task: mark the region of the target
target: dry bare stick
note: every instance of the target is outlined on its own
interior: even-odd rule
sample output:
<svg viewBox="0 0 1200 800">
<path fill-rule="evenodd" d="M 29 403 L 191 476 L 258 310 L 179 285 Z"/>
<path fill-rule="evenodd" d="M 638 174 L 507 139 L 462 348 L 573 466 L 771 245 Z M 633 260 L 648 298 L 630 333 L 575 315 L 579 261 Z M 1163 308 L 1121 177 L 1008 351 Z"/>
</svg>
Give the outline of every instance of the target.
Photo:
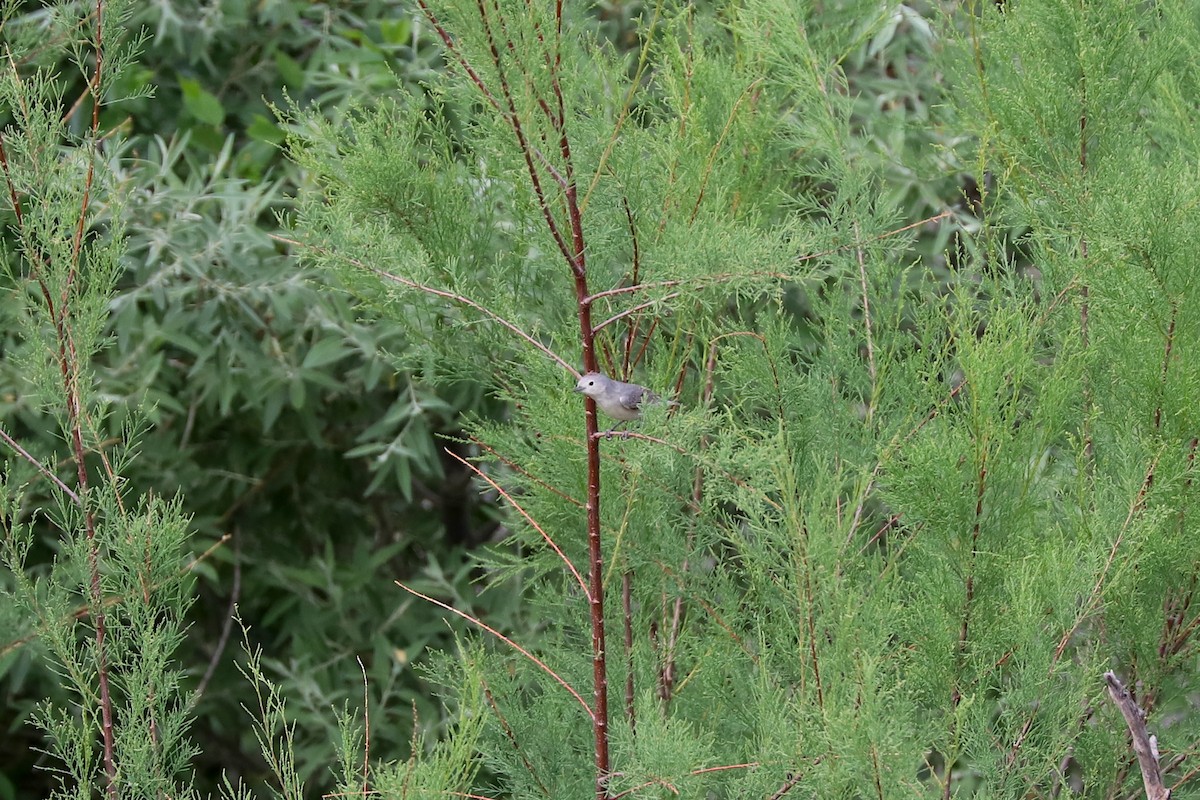
<svg viewBox="0 0 1200 800">
<path fill-rule="evenodd" d="M 235 553 L 233 563 L 234 573 L 227 610 L 218 642 L 204 674 L 192 695 L 190 702 L 195 706 L 203 695 L 222 657 L 230 635 L 234 618 L 237 612 L 237 605 L 240 599 L 241 581 L 241 557 L 240 538 L 235 543 Z M 217 544 L 223 543 L 231 538 L 231 534 L 225 534 Z M 216 545 L 209 550 L 215 549 Z"/>
<path fill-rule="evenodd" d="M 1124 718 L 1131 735 L 1133 749 L 1137 759 L 1142 776 L 1147 800 L 1170 800 L 1171 792 L 1164 784 L 1159 764 L 1159 756 L 1156 737 L 1148 734 L 1145 723 L 1145 715 L 1122 683 L 1112 671 L 1106 671 L 1104 677 L 1109 696 Z"/>
<path fill-rule="evenodd" d="M 355 656 L 363 676 L 364 698 L 364 754 L 362 770 L 362 794 L 364 798 L 372 793 L 369 787 L 370 728 L 368 682 L 367 674 L 361 656 Z"/>
<path fill-rule="evenodd" d="M 106 638 L 107 629 L 98 544 L 96 540 L 95 512 L 87 502 L 89 481 L 84 461 L 86 450 L 83 440 L 83 416 L 80 383 L 81 366 L 69 322 L 71 297 L 78 272 L 95 168 L 95 152 L 89 158 L 67 274 L 60 295 L 57 315 L 43 278 L 39 278 L 52 320 L 58 349 L 57 356 L 67 414 L 67 436 L 76 462 L 77 484 L 84 519 L 89 579 L 89 607 L 92 613 L 95 642 L 96 671 L 100 692 L 101 732 L 106 793 L 113 800 L 117 798 L 117 771 L 114 756 L 115 735 Z M 89 82 L 93 98 L 91 129 L 93 143 L 98 135 L 99 111 L 102 100 L 100 92 L 104 50 L 103 31 L 104 9 L 103 0 L 96 0 L 94 46 L 95 63 Z M 31 261 L 36 271 L 40 256 L 31 253 Z"/>
<path fill-rule="evenodd" d="M 405 591 L 428 602 L 438 606 L 488 632 L 518 652 L 557 682 L 580 704 L 590 719 L 595 719 L 595 713 L 579 693 L 562 677 L 534 655 L 511 639 L 477 618 L 450 605 L 418 591 L 397 580 L 395 584 Z"/>
<path fill-rule="evenodd" d="M 580 574 L 558 545 L 520 504 L 509 493 L 472 463 L 445 447 L 445 452 L 453 458 L 461 463 L 490 485 L 494 489 L 515 509 L 522 515 L 556 553 L 573 576 L 583 592 L 586 599 L 591 600 L 589 588 Z"/>
<path fill-rule="evenodd" d="M 603 328 L 624 318 L 661 303 L 677 298 L 681 292 L 672 292 L 660 298 L 645 302 L 636 306 L 626 309 L 595 325 L 592 330 L 593 334 L 599 333 Z"/>
</svg>

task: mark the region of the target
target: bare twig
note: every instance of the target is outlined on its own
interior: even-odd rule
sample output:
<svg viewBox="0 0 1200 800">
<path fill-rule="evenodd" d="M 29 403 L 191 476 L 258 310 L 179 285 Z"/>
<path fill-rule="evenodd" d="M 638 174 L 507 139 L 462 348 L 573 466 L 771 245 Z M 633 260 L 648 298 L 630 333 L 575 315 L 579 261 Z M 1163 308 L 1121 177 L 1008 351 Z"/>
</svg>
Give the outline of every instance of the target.
<svg viewBox="0 0 1200 800">
<path fill-rule="evenodd" d="M 872 427 L 874 411 L 875 393 L 877 389 L 877 369 L 873 338 L 868 286 L 863 247 L 859 245 L 855 249 L 859 272 L 865 334 L 868 359 L 868 368 L 871 381 L 871 395 L 867 403 L 866 420 L 868 427 Z M 859 224 L 856 219 L 853 224 L 856 240 L 861 238 Z"/>
<path fill-rule="evenodd" d="M 783 280 L 799 280 L 799 276 L 773 271 L 753 271 L 741 273 L 725 273 L 714 275 L 699 276 L 694 278 L 665 280 L 620 287 L 601 291 L 585 297 L 584 302 L 590 305 L 601 298 L 660 288 L 670 288 L 678 286 L 694 284 L 719 284 L 740 278 L 759 277 L 771 277 Z"/>
<path fill-rule="evenodd" d="M 59 489 L 71 499 L 75 505 L 80 506 L 81 501 L 78 495 L 59 478 L 37 459 L 29 453 L 0 427 L 0 440 L 4 441 L 7 445 L 33 466 L 54 484 Z"/>
<path fill-rule="evenodd" d="M 369 786 L 370 730 L 368 681 L 366 669 L 361 656 L 355 656 L 363 676 L 364 700 L 363 714 L 364 718 L 364 754 L 362 770 L 362 794 L 364 798 L 372 793 Z"/>
<path fill-rule="evenodd" d="M 799 783 L 803 776 L 799 772 L 789 777 L 781 787 L 776 792 L 772 794 L 768 800 L 779 800 L 787 794 Z"/>
<path fill-rule="evenodd" d="M 326 256 L 338 258 L 356 267 L 369 271 L 382 278 L 425 293 L 451 300 L 474 309 L 506 328 L 523 339 L 557 363 L 577 379 L 580 375 L 579 371 L 547 346 L 514 324 L 474 300 L 457 293 L 438 289 L 370 265 L 358 259 L 336 253 L 324 247 L 278 235 L 270 236 L 277 241 L 312 251 Z"/>
<path fill-rule="evenodd" d="M 494 489 L 515 509 L 519 512 L 542 537 L 559 557 L 573 576 L 583 592 L 585 598 L 591 601 L 589 588 L 576 568 L 553 539 L 545 531 L 542 527 L 511 495 L 489 476 L 468 460 L 458 455 L 448 448 L 444 451 L 453 458 L 461 463 L 490 485 Z"/>
<path fill-rule="evenodd" d="M 662 297 L 651 300 L 630 308 L 626 309 L 595 325 L 592 330 L 593 334 L 598 333 L 605 327 L 618 321 L 630 315 L 635 314 L 643 310 L 675 298 L 679 296 L 681 292 L 672 292 Z"/>
<path fill-rule="evenodd" d="M 430 596 L 422 593 L 397 580 L 396 584 L 405 591 L 424 600 L 440 607 L 488 632 L 518 652 L 557 682 L 580 704 L 589 718 L 594 719 L 595 713 L 579 693 L 563 678 L 541 660 L 517 643 L 494 628 L 488 625 L 478 618 Z"/>
<path fill-rule="evenodd" d="M 1145 715 L 1122 683 L 1112 671 L 1106 671 L 1104 677 L 1109 696 L 1124 718 L 1131 735 L 1133 748 L 1141 771 L 1147 800 L 1169 800 L 1171 792 L 1164 784 L 1159 764 L 1159 756 L 1156 737 L 1148 734 L 1145 722 Z"/>
<path fill-rule="evenodd" d="M 472 437 L 470 442 L 486 450 L 494 457 L 511 469 L 564 500 L 580 508 L 584 506 L 583 502 L 541 479 L 535 476 L 512 460 L 504 456 L 481 440 Z"/>
<path fill-rule="evenodd" d="M 202 697 L 221 659 L 229 638 L 240 598 L 241 578 L 240 538 L 235 541 L 235 553 L 233 561 L 234 570 L 231 591 L 227 611 L 218 642 L 204 674 L 193 695 L 192 701 L 193 705 Z M 221 543 L 231 538 L 228 533 L 222 538 Z"/>
</svg>

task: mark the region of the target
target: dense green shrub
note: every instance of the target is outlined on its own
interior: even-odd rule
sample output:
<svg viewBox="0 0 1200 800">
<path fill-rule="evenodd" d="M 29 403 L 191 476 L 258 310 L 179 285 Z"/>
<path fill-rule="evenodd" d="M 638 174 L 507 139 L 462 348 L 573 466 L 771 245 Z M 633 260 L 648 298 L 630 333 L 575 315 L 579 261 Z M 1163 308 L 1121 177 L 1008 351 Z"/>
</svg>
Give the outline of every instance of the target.
<svg viewBox="0 0 1200 800">
<path fill-rule="evenodd" d="M 1149 712 L 1171 785 L 1191 775 L 1195 549 L 1190 507 L 1196 433 L 1194 188 L 1196 21 L 1188 3 L 1076 5 L 1048 0 L 940 7 L 859 3 L 563 4 L 440 2 L 425 11 L 382 2 L 160 3 L 104 3 L 4 6 L 2 37 L 14 54 L 4 73 L 6 280 L 0 311 L 0 424 L 45 470 L 6 445 L 1 512 L 8 550 L 0 625 L 4 718 L 0 796 L 50 792 L 30 767 L 68 764 L 66 787 L 109 784 L 91 720 L 98 718 L 95 619 L 111 623 L 120 794 L 180 793 L 213 791 L 222 768 L 233 785 L 277 784 L 287 796 L 324 791 L 538 796 L 1127 795 L 1139 772 L 1099 675 L 1117 669 Z M 570 371 L 587 363 L 646 383 L 681 402 L 647 415 L 627 439 L 587 439 Z M 55 327 L 36 277 L 82 269 L 66 334 Z M 100 543 L 74 502 L 73 431 L 80 431 Z M 606 626 L 607 737 L 597 734 L 593 632 Z M 95 7 L 106 13 L 103 103 L 91 127 Z M 79 343 L 78 384 L 56 373 L 63 335 Z M 531 650 L 547 670 L 475 627 L 465 614 Z M 595 296 L 581 337 L 579 274 Z M 599 488 L 599 527 L 585 513 L 590 483 Z M 604 615 L 583 599 L 603 580 Z M 80 217 L 83 247 L 63 252 Z"/>
</svg>

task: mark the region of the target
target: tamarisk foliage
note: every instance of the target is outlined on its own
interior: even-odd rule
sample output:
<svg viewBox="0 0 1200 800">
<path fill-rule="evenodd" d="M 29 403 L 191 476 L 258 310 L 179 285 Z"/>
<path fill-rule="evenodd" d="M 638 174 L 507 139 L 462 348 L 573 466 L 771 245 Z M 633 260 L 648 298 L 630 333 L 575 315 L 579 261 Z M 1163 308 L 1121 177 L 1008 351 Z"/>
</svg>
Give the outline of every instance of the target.
<svg viewBox="0 0 1200 800">
<path fill-rule="evenodd" d="M 472 424 L 478 477 L 510 507 L 511 548 L 492 562 L 487 581 L 529 580 L 525 601 L 546 626 L 533 641 L 514 641 L 463 606 L 420 595 L 473 622 L 483 635 L 437 669 L 470 732 L 452 781 L 416 762 L 377 770 L 373 787 L 525 797 L 793 796 L 1122 796 L 1140 784 L 1124 725 L 1104 699 L 1106 669 L 1137 678 L 1144 708 L 1159 717 L 1166 775 L 1185 783 L 1199 730 L 1182 694 L 1195 667 L 1194 420 L 1196 316 L 1194 162 L 1195 23 L 1184 4 L 970 3 L 929 33 L 953 93 L 941 119 L 969 136 L 944 152 L 971 179 L 922 220 L 887 186 L 887 143 L 856 140 L 860 114 L 843 65 L 912 18 L 771 0 L 724 4 L 711 12 L 659 4 L 645 8 L 627 56 L 593 32 L 574 3 L 425 0 L 420 11 L 445 48 L 446 75 L 332 126 L 293 107 L 291 151 L 323 191 L 302 204 L 297 252 L 338 272 L 425 345 L 412 362 L 449 377 L 487 381 L 513 408 L 511 420 Z M 575 371 L 597 369 L 677 398 L 621 439 L 597 435 L 593 408 L 569 392 Z"/>
<path fill-rule="evenodd" d="M 1 554 L 8 577 L 0 601 L 27 635 L 5 645 L 8 652 L 35 638 L 48 654 L 74 702 L 66 707 L 44 702 L 31 717 L 47 741 L 47 767 L 58 774 L 61 796 L 123 798 L 193 795 L 178 779 L 194 753 L 186 737 L 190 719 L 173 653 L 183 638 L 183 616 L 191 601 L 183 553 L 189 523 L 177 502 L 157 495 L 133 495 L 123 476 L 135 454 L 142 424 L 135 413 L 115 413 L 98 388 L 91 361 L 104 345 L 108 305 L 123 269 L 122 198 L 105 158 L 121 145 L 101 123 L 103 106 L 121 99 L 112 95 L 141 44 L 126 37 L 123 24 L 132 4 L 99 0 L 93 4 L 54 8 L 41 31 L 6 30 L 6 64 L 0 74 L 0 106 L 6 122 L 0 133 L 0 181 L 12 251 L 7 254 L 20 308 L 10 310 L 18 323 L 25 391 L 34 394 L 56 429 L 62 452 L 30 452 L 18 439 L 20 432 L 0 429 L 6 459 L 0 479 Z M 57 76 L 37 66 L 56 47 L 70 53 L 87 82 L 81 96 L 64 99 Z M 26 570 L 26 560 L 36 540 L 34 526 L 51 526 L 59 532 L 57 556 L 48 570 Z"/>
</svg>

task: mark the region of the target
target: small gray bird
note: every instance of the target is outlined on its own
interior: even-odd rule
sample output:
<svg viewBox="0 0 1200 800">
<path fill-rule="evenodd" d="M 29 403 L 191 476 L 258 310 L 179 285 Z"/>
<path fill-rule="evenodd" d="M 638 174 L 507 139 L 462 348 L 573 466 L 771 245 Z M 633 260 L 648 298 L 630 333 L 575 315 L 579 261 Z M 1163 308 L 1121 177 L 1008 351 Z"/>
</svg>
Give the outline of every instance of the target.
<svg viewBox="0 0 1200 800">
<path fill-rule="evenodd" d="M 592 398 L 599 409 L 608 416 L 618 420 L 618 425 L 611 429 L 610 433 L 625 422 L 642 418 L 642 406 L 661 402 L 661 398 L 650 390 L 638 384 L 626 383 L 612 379 L 601 373 L 590 372 L 581 376 L 573 390 Z"/>
</svg>

